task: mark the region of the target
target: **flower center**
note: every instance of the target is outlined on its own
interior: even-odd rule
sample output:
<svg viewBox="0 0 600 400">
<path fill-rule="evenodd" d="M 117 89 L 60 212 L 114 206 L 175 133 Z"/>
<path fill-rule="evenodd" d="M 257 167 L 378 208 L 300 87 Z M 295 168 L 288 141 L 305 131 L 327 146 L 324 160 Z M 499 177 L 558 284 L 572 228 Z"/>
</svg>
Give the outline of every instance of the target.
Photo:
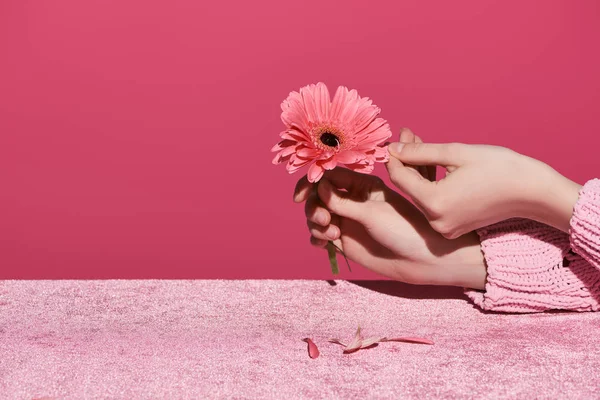
<svg viewBox="0 0 600 400">
<path fill-rule="evenodd" d="M 320 135 L 320 141 L 327 146 L 331 147 L 335 147 L 339 146 L 340 142 L 339 138 L 334 134 L 328 131 L 326 131 Z"/>
</svg>

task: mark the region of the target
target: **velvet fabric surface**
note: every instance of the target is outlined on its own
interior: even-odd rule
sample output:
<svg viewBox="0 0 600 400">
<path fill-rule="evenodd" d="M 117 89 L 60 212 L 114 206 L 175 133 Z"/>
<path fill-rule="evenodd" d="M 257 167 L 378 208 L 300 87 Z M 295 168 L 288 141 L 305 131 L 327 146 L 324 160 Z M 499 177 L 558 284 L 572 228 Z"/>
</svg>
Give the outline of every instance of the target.
<svg viewBox="0 0 600 400">
<path fill-rule="evenodd" d="M 459 289 L 411 286 L 389 281 L 350 282 L 251 280 L 247 281 L 199 280 L 130 280 L 66 281 L 0 281 L 0 398 L 5 399 L 165 399 L 219 398 L 258 399 L 306 398 L 348 399 L 355 398 L 597 398 L 600 387 L 600 313 L 573 313 L 502 314 L 479 311 Z M 434 345 L 389 342 L 350 354 L 343 354 L 341 346 L 327 342 L 331 337 L 349 342 L 359 325 L 365 336 L 417 336 L 434 340 Z M 319 358 L 310 359 L 303 337 L 313 339 L 320 351 Z"/>
</svg>

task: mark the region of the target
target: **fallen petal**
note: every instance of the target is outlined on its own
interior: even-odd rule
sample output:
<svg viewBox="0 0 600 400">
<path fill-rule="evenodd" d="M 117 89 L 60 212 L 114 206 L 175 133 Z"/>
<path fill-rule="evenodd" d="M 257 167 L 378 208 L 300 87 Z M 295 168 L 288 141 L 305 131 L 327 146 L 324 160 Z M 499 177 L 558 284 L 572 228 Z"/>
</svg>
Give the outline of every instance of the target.
<svg viewBox="0 0 600 400">
<path fill-rule="evenodd" d="M 428 339 L 416 337 L 400 337 L 398 338 L 384 338 L 380 341 L 384 342 L 388 342 L 392 341 L 397 342 L 405 342 L 423 344 L 428 344 L 433 346 L 434 342 Z"/>
<path fill-rule="evenodd" d="M 348 346 L 347 345 L 343 343 L 338 339 L 336 338 L 331 338 L 333 339 L 329 339 L 330 344 L 331 343 L 338 344 L 344 347 Z"/>
<path fill-rule="evenodd" d="M 308 344 L 308 353 L 310 358 L 315 359 L 319 357 L 320 353 L 315 343 L 309 338 L 308 338 L 301 339 Z"/>
<path fill-rule="evenodd" d="M 359 349 L 362 347 L 362 341 L 361 330 L 360 325 L 357 330 L 354 338 L 350 344 L 348 345 L 344 351 L 351 351 Z"/>
<path fill-rule="evenodd" d="M 362 342 L 362 344 L 361 348 L 366 348 L 380 342 L 385 341 L 386 338 L 384 337 L 374 337 L 366 339 L 365 338 Z"/>
</svg>

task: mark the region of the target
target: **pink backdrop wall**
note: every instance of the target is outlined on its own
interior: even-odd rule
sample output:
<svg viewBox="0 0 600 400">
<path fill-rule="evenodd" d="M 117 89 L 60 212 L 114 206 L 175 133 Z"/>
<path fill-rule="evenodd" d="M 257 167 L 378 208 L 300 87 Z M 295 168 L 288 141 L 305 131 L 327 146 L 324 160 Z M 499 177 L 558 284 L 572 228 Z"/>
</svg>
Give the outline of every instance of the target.
<svg viewBox="0 0 600 400">
<path fill-rule="evenodd" d="M 0 4 L 0 278 L 330 278 L 326 255 L 309 245 L 302 207 L 290 200 L 298 175 L 289 176 L 283 167 L 272 166 L 270 149 L 281 129 L 279 104 L 290 90 L 321 80 L 333 88 L 342 83 L 375 100 L 395 132 L 407 125 L 429 142 L 457 141 L 503 145 L 543 160 L 578 182 L 600 175 L 600 116 L 600 8 L 597 0 L 533 1 L 322 1 L 205 1 L 77 0 L 47 1 L 3 0 Z M 344 271 L 343 277 L 370 278 L 375 276 L 357 267 L 351 275 Z M 378 174 L 385 176 L 384 167 L 378 166 Z"/>
</svg>

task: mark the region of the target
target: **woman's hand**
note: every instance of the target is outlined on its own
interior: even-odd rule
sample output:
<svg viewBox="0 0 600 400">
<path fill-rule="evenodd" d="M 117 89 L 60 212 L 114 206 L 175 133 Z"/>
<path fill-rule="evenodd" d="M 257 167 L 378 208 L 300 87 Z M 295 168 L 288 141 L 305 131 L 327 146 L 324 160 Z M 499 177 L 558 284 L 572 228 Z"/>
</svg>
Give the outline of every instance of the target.
<svg viewBox="0 0 600 400">
<path fill-rule="evenodd" d="M 380 178 L 355 172 L 339 167 L 326 173 L 317 185 L 310 184 L 305 176 L 298 183 L 293 197 L 296 202 L 306 201 L 305 209 L 312 245 L 325 248 L 328 240 L 332 240 L 345 254 L 348 258 L 382 275 L 408 283 L 458 286 L 481 289 L 485 286 L 486 270 L 477 234 L 473 233 L 456 240 L 448 240 L 433 230 L 422 213 L 403 197 L 386 186 Z"/>
<path fill-rule="evenodd" d="M 388 146 L 391 157 L 387 166 L 391 181 L 405 194 L 409 196 L 423 213 L 433 228 L 447 238 L 452 239 L 485 226 L 507 219 L 517 217 L 535 220 L 567 232 L 575 203 L 581 186 L 569 180 L 544 163 L 502 147 L 453 143 L 449 144 L 393 143 Z M 432 182 L 407 165 L 418 166 L 444 166 L 447 170 L 446 178 Z M 402 134 L 409 137 L 413 133 L 405 129 Z"/>
</svg>

